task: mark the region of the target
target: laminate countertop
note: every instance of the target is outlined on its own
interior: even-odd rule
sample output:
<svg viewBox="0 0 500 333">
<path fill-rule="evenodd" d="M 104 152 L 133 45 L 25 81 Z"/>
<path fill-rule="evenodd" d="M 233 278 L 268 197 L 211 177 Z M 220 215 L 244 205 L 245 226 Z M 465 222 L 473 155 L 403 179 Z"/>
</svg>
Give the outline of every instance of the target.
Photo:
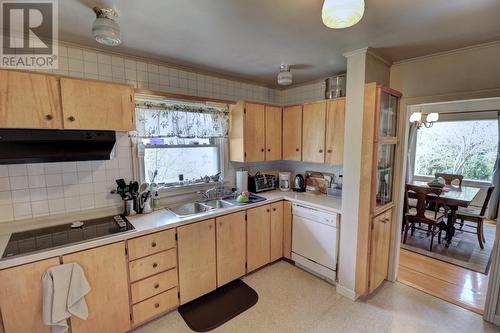
<svg viewBox="0 0 500 333">
<path fill-rule="evenodd" d="M 342 202 L 341 198 L 305 193 L 273 191 L 257 194 L 266 198 L 267 200 L 255 203 L 240 205 L 236 205 L 199 214 L 192 216 L 182 218 L 178 217 L 167 209 L 160 209 L 149 214 L 131 216 L 127 218 L 136 230 L 116 234 L 104 237 L 67 245 L 59 247 L 7 258 L 0 259 L 0 269 L 3 269 L 24 264 L 88 249 L 113 243 L 164 230 L 195 222 L 204 220 L 268 204 L 277 201 L 284 200 L 333 213 L 340 214 Z M 27 230 L 26 226 L 26 222 L 21 223 L 11 222 L 13 223 L 0 224 L 0 254 L 3 253 L 10 237 L 11 233 Z M 29 224 L 38 228 L 43 228 L 57 223 L 52 220 L 45 222 L 34 222 Z M 116 214 L 115 210 L 110 210 L 111 214 L 102 210 L 102 216 L 111 215 Z M 94 218 L 98 213 L 89 213 L 89 218 Z M 68 223 L 68 219 L 61 219 L 60 224 Z"/>
</svg>

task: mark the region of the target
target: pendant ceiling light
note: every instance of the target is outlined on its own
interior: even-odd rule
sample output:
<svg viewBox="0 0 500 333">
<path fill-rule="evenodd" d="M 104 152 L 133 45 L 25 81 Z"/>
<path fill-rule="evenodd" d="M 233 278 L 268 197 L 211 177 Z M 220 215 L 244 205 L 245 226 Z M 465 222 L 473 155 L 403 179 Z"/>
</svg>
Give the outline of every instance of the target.
<svg viewBox="0 0 500 333">
<path fill-rule="evenodd" d="M 291 85 L 292 83 L 292 79 L 293 77 L 291 72 L 290 71 L 290 66 L 286 64 L 281 64 L 280 69 L 280 71 L 277 78 L 277 83 L 280 85 Z"/>
<path fill-rule="evenodd" d="M 93 36 L 94 36 L 96 41 L 102 44 L 109 46 L 116 46 L 121 44 L 121 39 L 120 28 L 118 24 L 114 19 L 118 16 L 116 11 L 110 8 L 104 8 L 94 7 L 93 10 L 96 15 L 96 19 L 93 24 L 92 29 Z"/>
<path fill-rule="evenodd" d="M 363 16 L 365 7 L 364 0 L 325 0 L 322 9 L 322 19 L 324 24 L 329 28 L 340 29 L 352 26 L 359 22 Z"/>
</svg>

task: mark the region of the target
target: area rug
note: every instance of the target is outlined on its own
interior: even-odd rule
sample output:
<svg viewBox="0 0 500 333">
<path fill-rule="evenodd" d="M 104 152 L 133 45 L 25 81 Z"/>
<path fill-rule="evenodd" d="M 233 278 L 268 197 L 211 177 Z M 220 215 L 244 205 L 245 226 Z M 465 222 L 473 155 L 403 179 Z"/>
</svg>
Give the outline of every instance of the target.
<svg viewBox="0 0 500 333">
<path fill-rule="evenodd" d="M 214 329 L 240 314 L 250 308 L 258 302 L 258 293 L 241 280 L 235 280 L 215 290 L 208 294 L 183 305 L 178 308 L 178 311 L 186 323 L 193 331 L 200 332 L 206 332 Z"/>
<path fill-rule="evenodd" d="M 414 236 L 411 236 L 409 230 L 406 244 L 401 243 L 402 248 L 430 257 L 463 267 L 467 269 L 482 273 L 487 274 L 489 269 L 492 249 L 495 237 L 495 225 L 484 224 L 484 233 L 486 240 L 484 244 L 484 249 L 480 248 L 476 235 L 464 232 L 457 228 L 449 248 L 445 247 L 444 234 L 443 232 L 442 243 L 438 245 L 437 234 L 434 239 L 433 252 L 429 252 L 430 240 L 430 236 L 427 236 L 426 232 L 421 230 L 415 230 Z M 470 228 L 466 230 L 474 230 Z"/>
</svg>

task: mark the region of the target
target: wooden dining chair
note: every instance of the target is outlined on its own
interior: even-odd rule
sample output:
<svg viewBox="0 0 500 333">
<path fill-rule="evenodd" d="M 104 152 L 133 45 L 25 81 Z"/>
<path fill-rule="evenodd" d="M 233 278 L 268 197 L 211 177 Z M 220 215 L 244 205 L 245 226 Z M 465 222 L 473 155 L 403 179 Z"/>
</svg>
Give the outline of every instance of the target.
<svg viewBox="0 0 500 333">
<path fill-rule="evenodd" d="M 480 210 L 472 208 L 459 207 L 456 214 L 459 222 L 461 231 L 470 233 L 477 234 L 478 241 L 481 249 L 484 249 L 484 242 L 486 242 L 484 235 L 483 225 L 485 217 L 486 210 L 493 191 L 495 187 L 491 185 L 487 190 L 486 196 L 482 206 Z M 475 231 L 463 230 L 463 226 L 470 228 L 475 229 Z M 465 224 L 465 221 L 475 223 L 474 225 Z"/>
<path fill-rule="evenodd" d="M 458 180 L 458 187 L 462 187 L 463 175 L 453 174 L 439 173 L 435 173 L 435 178 L 442 178 L 445 180 L 445 184 L 451 186 L 452 186 L 453 181 Z"/>
<path fill-rule="evenodd" d="M 440 229 L 440 224 L 444 218 L 444 214 L 436 214 L 436 212 L 427 209 L 427 196 L 431 194 L 439 198 L 442 192 L 442 189 L 412 185 L 407 183 L 405 186 L 405 211 L 404 236 L 403 243 L 406 243 L 407 239 L 408 230 L 411 229 L 412 237 L 415 229 L 430 232 L 431 239 L 430 242 L 430 251 L 432 252 L 434 238 L 436 234 L 436 228 Z M 408 204 L 410 193 L 417 197 L 417 201 L 416 208 L 410 208 Z M 427 230 L 416 226 L 423 224 L 427 225 Z M 440 236 L 437 241 L 440 242 Z"/>
</svg>

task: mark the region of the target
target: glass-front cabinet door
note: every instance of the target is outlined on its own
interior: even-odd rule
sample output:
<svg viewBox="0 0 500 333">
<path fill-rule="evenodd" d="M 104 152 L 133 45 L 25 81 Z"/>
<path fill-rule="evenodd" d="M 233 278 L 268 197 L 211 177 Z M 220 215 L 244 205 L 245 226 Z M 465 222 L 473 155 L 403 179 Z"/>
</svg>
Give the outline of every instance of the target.
<svg viewBox="0 0 500 333">
<path fill-rule="evenodd" d="M 377 207 L 386 205 L 392 201 L 393 186 L 394 166 L 395 148 L 397 147 L 393 144 L 378 144 L 378 156 L 376 174 L 376 203 Z"/>
<path fill-rule="evenodd" d="M 379 130 L 379 138 L 388 137 L 396 137 L 397 111 L 398 113 L 398 97 L 393 95 L 388 92 L 381 90 L 380 95 L 380 107 Z"/>
</svg>

